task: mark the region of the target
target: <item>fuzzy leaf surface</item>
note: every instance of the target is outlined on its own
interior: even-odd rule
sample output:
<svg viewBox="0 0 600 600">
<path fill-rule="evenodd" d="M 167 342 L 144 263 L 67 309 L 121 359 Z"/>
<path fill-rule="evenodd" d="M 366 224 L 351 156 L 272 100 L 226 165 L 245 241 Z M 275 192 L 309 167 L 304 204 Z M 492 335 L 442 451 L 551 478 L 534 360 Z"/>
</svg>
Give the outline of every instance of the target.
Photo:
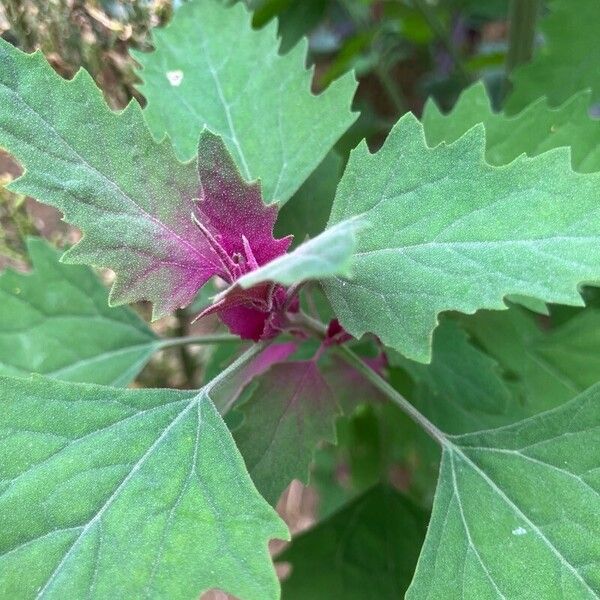
<svg viewBox="0 0 600 600">
<path fill-rule="evenodd" d="M 442 142 L 452 143 L 478 123 L 483 123 L 486 131 L 486 160 L 495 165 L 506 165 L 523 153 L 533 157 L 556 147 L 567 146 L 571 148 L 573 169 L 580 172 L 591 172 L 600 171 L 600 121 L 591 119 L 589 113 L 591 95 L 589 91 L 580 92 L 556 108 L 551 108 L 545 98 L 539 99 L 514 116 L 494 112 L 484 84 L 479 82 L 464 91 L 450 113 L 443 115 L 432 100 L 427 101 L 422 119 L 428 144 L 434 146 Z"/>
<path fill-rule="evenodd" d="M 128 384 L 138 373 L 159 345 L 158 339 L 137 314 L 126 307 L 110 308 L 107 303 L 109 293 L 90 268 L 82 266 L 60 264 L 58 252 L 41 239 L 30 238 L 27 243 L 29 255 L 34 266 L 31 275 L 8 271 L 0 275 L 0 294 L 2 298 L 2 310 L 0 314 L 0 375 L 22 376 L 37 373 L 63 380 L 120 386 Z"/>
<path fill-rule="evenodd" d="M 433 343 L 432 362 L 426 365 L 406 359 L 396 353 L 390 354 L 390 364 L 404 368 L 411 376 L 416 384 L 412 400 L 422 413 L 444 431 L 454 435 L 496 427 L 517 421 L 527 416 L 510 388 L 502 377 L 498 363 L 471 343 L 466 333 L 453 320 L 445 319 L 435 331 Z"/>
<path fill-rule="evenodd" d="M 248 273 L 235 282 L 236 286 L 243 288 L 250 288 L 260 283 L 268 281 L 289 285 L 309 280 L 324 279 L 335 276 L 348 277 L 352 276 L 351 261 L 356 244 L 356 235 L 361 222 L 349 220 L 328 229 L 314 238 L 302 244 L 290 253 L 284 254 L 254 271 Z"/>
<path fill-rule="evenodd" d="M 0 589 L 6 598 L 150 598 L 193 599 L 214 586 L 244 599 L 279 598 L 279 585 L 266 547 L 270 537 L 287 538 L 286 526 L 258 494 L 247 473 L 241 457 L 225 425 L 211 401 L 211 384 L 196 393 L 167 390 L 125 390 L 36 378 L 30 380 L 3 378 L 0 456 Z"/>
<path fill-rule="evenodd" d="M 5 42 L 0 40 L 0 142 L 25 168 L 25 174 L 9 186 L 12 190 L 31 196 L 56 207 L 63 212 L 67 221 L 83 230 L 84 238 L 65 255 L 70 262 L 108 266 L 118 274 L 110 295 L 112 303 L 123 303 L 146 299 L 155 302 L 155 314 L 161 317 L 194 298 L 190 288 L 199 288 L 204 275 L 196 266 L 204 260 L 194 242 L 202 236 L 189 218 L 199 186 L 195 165 L 179 163 L 168 143 L 157 144 L 144 124 L 141 109 L 135 101 L 119 114 L 111 112 L 90 76 L 83 69 L 70 81 L 65 81 L 56 74 L 40 53 L 26 55 Z"/>
<path fill-rule="evenodd" d="M 233 280 L 209 235 L 219 241 L 230 263 L 238 253 L 245 257 L 248 245 L 242 241 L 245 234 L 259 266 L 286 251 L 291 239 L 275 240 L 272 235 L 277 209 L 263 206 L 259 185 L 245 182 L 218 137 L 206 132 L 197 141 L 198 161 L 181 164 L 168 142 L 156 143 L 145 125 L 139 105 L 133 101 L 121 114 L 110 111 L 89 75 L 82 70 L 70 81 L 61 80 L 40 54 L 26 55 L 4 42 L 0 42 L 0 99 L 3 109 L 0 115 L 0 142 L 26 169 L 25 175 L 14 182 L 9 188 L 53 205 L 63 212 L 66 220 L 84 231 L 84 238 L 64 255 L 67 261 L 109 267 L 118 274 L 110 295 L 112 305 L 146 299 L 154 303 L 154 317 L 162 317 L 191 302 L 202 285 L 215 274 Z M 204 232 L 192 221 L 192 214 L 204 227 Z"/>
<path fill-rule="evenodd" d="M 283 597 L 287 600 L 329 600 L 333 598 L 343 598 L 349 600 L 363 600 L 367 598 L 401 598 L 409 585 L 424 535 L 426 521 L 424 512 L 390 487 L 379 484 L 327 519 L 295 538 L 290 546 L 277 559 L 291 563 L 292 574 L 283 584 Z"/>
<path fill-rule="evenodd" d="M 453 144 L 427 147 L 422 126 L 410 113 L 399 121 L 378 153 L 370 154 L 365 143 L 353 151 L 338 190 L 328 228 L 350 218 L 362 221 L 367 228 L 359 231 L 352 265 L 353 279 L 330 278 L 322 284 L 342 325 L 357 338 L 369 331 L 409 358 L 423 362 L 430 359 L 431 336 L 440 312 L 453 309 L 470 314 L 480 308 L 503 309 L 505 295 L 516 294 L 567 305 L 582 305 L 578 284 L 600 279 L 600 176 L 572 173 L 567 149 L 556 149 L 534 158 L 520 157 L 505 167 L 492 167 L 484 161 L 485 143 L 483 126 L 475 127 Z"/>
<path fill-rule="evenodd" d="M 333 394 L 314 361 L 295 361 L 272 366 L 260 379 L 250 398 L 239 408 L 245 418 L 240 428 L 234 432 L 234 438 L 254 482 L 262 496 L 274 506 L 289 482 L 296 478 L 308 484 L 309 467 L 317 444 L 322 441 L 335 442 L 335 420 L 339 411 Z"/>
<path fill-rule="evenodd" d="M 275 20 L 258 31 L 251 28 L 251 16 L 242 3 L 227 9 L 218 0 L 194 0 L 181 6 L 169 27 L 154 30 L 153 39 L 156 50 L 149 54 L 135 53 L 134 58 L 142 65 L 139 75 L 143 81 L 140 90 L 148 100 L 145 117 L 155 136 L 160 139 L 168 132 L 181 159 L 189 159 L 194 156 L 200 133 L 205 127 L 223 137 L 241 172 L 247 180 L 261 179 L 266 203 L 285 203 L 321 162 L 329 150 L 357 117 L 349 109 L 356 85 L 353 74 L 347 74 L 318 96 L 311 94 L 311 72 L 305 68 L 307 46 L 304 40 L 283 57 L 278 54 L 277 24 Z"/>
<path fill-rule="evenodd" d="M 600 591 L 600 387 L 595 386 L 561 407 L 502 428 L 458 436 L 442 436 L 443 454 L 433 512 L 426 539 L 407 598 L 413 600 L 427 597 L 468 600 L 512 598 L 526 596 L 551 600 L 597 598 Z"/>
<path fill-rule="evenodd" d="M 558 106 L 579 91 L 591 88 L 593 102 L 600 102 L 600 44 L 598 44 L 598 24 L 600 20 L 600 4 L 595 0 L 580 0 L 576 3 L 565 0 L 552 0 L 548 3 L 549 13 L 542 21 L 540 26 L 545 42 L 531 61 L 515 70 L 511 77 L 513 88 L 505 107 L 507 111 L 513 113 L 519 111 L 541 96 L 547 96 L 551 106 Z"/>
</svg>

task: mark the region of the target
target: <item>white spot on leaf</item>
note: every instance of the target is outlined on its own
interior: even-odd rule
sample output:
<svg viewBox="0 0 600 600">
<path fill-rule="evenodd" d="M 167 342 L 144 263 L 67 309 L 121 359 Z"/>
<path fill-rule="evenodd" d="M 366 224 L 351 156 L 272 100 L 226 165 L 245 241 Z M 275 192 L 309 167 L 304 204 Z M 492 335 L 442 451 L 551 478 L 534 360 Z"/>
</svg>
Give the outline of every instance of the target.
<svg viewBox="0 0 600 600">
<path fill-rule="evenodd" d="M 182 70 L 175 70 L 166 72 L 166 76 L 169 82 L 172 86 L 177 87 L 181 84 L 184 76 Z"/>
<path fill-rule="evenodd" d="M 527 531 L 526 529 L 522 527 L 515 528 L 512 532 L 513 535 L 520 536 L 524 535 L 528 532 Z"/>
</svg>

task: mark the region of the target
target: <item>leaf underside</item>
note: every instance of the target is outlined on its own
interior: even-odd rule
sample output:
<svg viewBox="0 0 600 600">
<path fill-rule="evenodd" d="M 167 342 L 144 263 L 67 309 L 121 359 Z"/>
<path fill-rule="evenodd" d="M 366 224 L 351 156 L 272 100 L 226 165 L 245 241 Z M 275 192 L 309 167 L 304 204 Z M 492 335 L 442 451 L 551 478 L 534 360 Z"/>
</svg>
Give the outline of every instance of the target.
<svg viewBox="0 0 600 600">
<path fill-rule="evenodd" d="M 351 259 L 356 243 L 356 236 L 360 223 L 356 221 L 346 221 L 321 233 L 314 238 L 303 243 L 291 252 L 281 256 L 266 264 L 259 269 L 250 272 L 234 283 L 243 288 L 250 288 L 260 283 L 268 281 L 289 285 L 300 283 L 309 280 L 325 279 L 336 276 L 352 277 Z"/>
</svg>

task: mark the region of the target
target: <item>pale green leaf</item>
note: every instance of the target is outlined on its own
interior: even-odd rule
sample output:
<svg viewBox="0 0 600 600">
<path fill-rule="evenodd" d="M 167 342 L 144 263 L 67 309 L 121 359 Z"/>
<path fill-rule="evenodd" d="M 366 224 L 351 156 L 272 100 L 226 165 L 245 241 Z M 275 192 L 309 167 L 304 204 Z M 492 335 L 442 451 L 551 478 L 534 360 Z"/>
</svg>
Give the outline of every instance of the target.
<svg viewBox="0 0 600 600">
<path fill-rule="evenodd" d="M 422 118 L 428 144 L 434 146 L 442 142 L 452 143 L 478 123 L 483 123 L 486 131 L 486 160 L 492 164 L 497 165 L 508 164 L 523 153 L 533 156 L 561 146 L 570 146 L 573 169 L 580 172 L 591 172 L 600 171 L 600 121 L 591 119 L 589 113 L 590 91 L 582 91 L 558 107 L 552 109 L 545 98 L 538 99 L 515 116 L 494 112 L 483 83 L 477 83 L 463 92 L 450 114 L 443 115 L 432 100 L 427 101 Z"/>
<path fill-rule="evenodd" d="M 264 498 L 275 506 L 281 494 L 294 478 L 308 484 L 308 472 L 317 444 L 322 441 L 335 442 L 335 420 L 339 411 L 332 391 L 320 373 L 315 361 L 299 361 L 275 365 L 260 378 L 251 396 L 240 408 L 244 418 L 241 427 L 235 430 L 234 437 L 253 481 Z"/>
<path fill-rule="evenodd" d="M 522 109 L 541 96 L 547 96 L 552 106 L 557 106 L 579 91 L 592 88 L 592 101 L 596 102 L 600 101 L 600 47 L 598 40 L 600 17 L 600 3 L 596 0 L 549 0 L 549 15 L 542 20 L 540 27 L 544 37 L 544 42 L 531 62 L 523 65 L 514 71 L 511 77 L 513 89 L 506 103 L 506 110 L 513 113 Z"/>
<path fill-rule="evenodd" d="M 279 587 L 266 546 L 270 537 L 287 538 L 286 526 L 258 494 L 227 429 L 211 401 L 212 383 L 193 393 L 170 390 L 125 390 L 36 378 L 30 380 L 6 378 L 2 380 L 0 439 L 0 588 L 2 597 L 23 599 L 118 598 L 196 599 L 205 590 L 217 587 L 246 600 L 279 598 Z"/>
<path fill-rule="evenodd" d="M 509 304 L 519 304 L 531 311 L 540 315 L 549 316 L 549 309 L 547 304 L 543 301 L 536 298 L 529 298 L 529 297 L 517 294 L 507 295 L 506 299 Z"/>
<path fill-rule="evenodd" d="M 421 413 L 446 432 L 453 434 L 459 434 L 496 427 L 517 421 L 527 416 L 523 408 L 503 378 L 498 364 L 489 356 L 474 346 L 457 323 L 446 318 L 435 331 L 431 364 L 426 365 L 406 359 L 396 353 L 389 353 L 390 363 L 405 369 L 415 381 L 416 387 L 411 398 Z"/>
<path fill-rule="evenodd" d="M 369 227 L 359 231 L 352 267 L 354 279 L 330 278 L 322 284 L 343 326 L 355 337 L 369 331 L 409 358 L 423 362 L 429 361 L 431 337 L 439 313 L 450 309 L 470 313 L 480 308 L 503 309 L 505 296 L 515 294 L 563 304 L 582 305 L 578 285 L 600 279 L 600 176 L 572 173 L 567 149 L 556 149 L 534 158 L 520 157 L 505 167 L 489 166 L 484 159 L 485 143 L 483 125 L 474 128 L 451 145 L 426 146 L 422 125 L 409 113 L 399 121 L 378 153 L 372 155 L 363 143 L 352 153 L 337 193 L 328 227 L 355 218 Z"/>
<path fill-rule="evenodd" d="M 107 303 L 109 293 L 90 268 L 82 266 L 60 264 L 58 252 L 41 239 L 31 238 L 26 242 L 33 269 L 31 275 L 8 271 L 0 275 L 0 295 L 3 299 L 0 314 L 0 374 L 17 376 L 28 375 L 34 372 L 64 380 L 115 385 L 126 385 L 133 379 L 160 345 L 159 340 L 135 312 L 125 307 L 110 308 Z"/>
<path fill-rule="evenodd" d="M 437 598 L 468 600 L 531 598 L 550 600 L 599 598 L 600 589 L 600 387 L 596 386 L 561 407 L 506 427 L 454 437 L 439 434 L 444 449 L 440 476 L 427 536 L 407 599 Z"/>
<path fill-rule="evenodd" d="M 201 130 L 205 127 L 223 137 L 242 174 L 249 180 L 261 178 L 265 203 L 286 202 L 320 163 L 332 146 L 357 117 L 349 109 L 356 86 L 353 74 L 346 75 L 316 97 L 311 92 L 311 73 L 305 67 L 307 45 L 305 39 L 284 56 L 278 55 L 277 24 L 273 21 L 258 31 L 251 29 L 251 17 L 242 3 L 227 9 L 218 0 L 194 0 L 181 6 L 169 27 L 154 30 L 153 39 L 156 50 L 150 54 L 134 53 L 142 68 L 139 74 L 143 81 L 140 90 L 148 100 L 145 117 L 156 137 L 161 138 L 168 132 L 181 159 L 194 157 Z"/>
<path fill-rule="evenodd" d="M 154 316 L 163 316 L 191 302 L 204 279 L 197 266 L 206 260 L 198 248 L 202 235 L 190 218 L 199 189 L 198 173 L 194 163 L 180 164 L 168 142 L 156 144 L 145 124 L 140 106 L 134 101 L 120 113 L 111 112 L 88 72 L 80 70 L 70 82 L 61 79 L 39 53 L 27 55 L 0 39 L 0 145 L 9 151 L 25 169 L 25 174 L 10 185 L 11 189 L 53 205 L 63 212 L 66 220 L 83 230 L 84 238 L 65 254 L 65 261 L 111 267 L 117 276 L 110 295 L 111 303 L 120 304 L 144 299 L 154 302 Z"/>
<path fill-rule="evenodd" d="M 291 545 L 277 558 L 282 562 L 289 562 L 293 570 L 283 585 L 283 599 L 288 600 L 353 600 L 401 598 L 409 585 L 425 531 L 425 514 L 408 500 L 386 485 L 377 485 L 332 516 L 294 539 Z"/>
<path fill-rule="evenodd" d="M 351 259 L 356 246 L 356 237 L 358 230 L 365 225 L 357 220 L 346 220 L 328 229 L 316 237 L 302 244 L 292 251 L 277 258 L 254 271 L 250 271 L 235 282 L 235 287 L 249 288 L 266 281 L 270 281 L 288 285 L 314 279 L 324 279 L 336 276 L 350 277 L 352 274 Z"/>
</svg>

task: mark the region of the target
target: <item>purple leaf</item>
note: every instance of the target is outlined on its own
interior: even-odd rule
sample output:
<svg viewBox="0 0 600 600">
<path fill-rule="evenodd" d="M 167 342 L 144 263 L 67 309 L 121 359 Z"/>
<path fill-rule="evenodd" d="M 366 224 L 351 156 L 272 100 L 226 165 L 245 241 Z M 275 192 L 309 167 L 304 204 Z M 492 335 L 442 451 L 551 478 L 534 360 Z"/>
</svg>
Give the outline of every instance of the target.
<svg viewBox="0 0 600 600">
<path fill-rule="evenodd" d="M 235 370 L 230 376 L 222 381 L 213 391 L 212 398 L 213 402 L 220 412 L 224 414 L 235 402 L 245 387 L 255 378 L 264 373 L 273 365 L 283 362 L 296 351 L 297 346 L 293 341 L 279 344 L 272 344 L 268 346 L 260 352 L 249 362 L 239 369 Z"/>
<path fill-rule="evenodd" d="M 278 240 L 273 237 L 273 229 L 277 215 L 277 206 L 266 206 L 262 200 L 259 182 L 248 183 L 244 180 L 234 163 L 221 138 L 204 129 L 199 142 L 199 155 L 198 168 L 201 184 L 201 193 L 196 214 L 204 226 L 212 233 L 224 252 L 233 262 L 237 268 L 229 280 L 226 272 L 221 276 L 230 283 L 244 273 L 263 265 L 286 252 L 292 240 L 292 235 Z"/>
<path fill-rule="evenodd" d="M 339 412 L 335 398 L 329 386 L 321 374 L 315 360 L 277 364 L 261 376 L 250 398 L 240 408 L 245 417 L 242 426 L 234 432 L 234 437 L 253 480 L 259 491 L 271 504 L 275 504 L 281 493 L 292 479 L 297 478 L 306 483 L 315 448 L 321 440 L 335 442 L 335 420 Z"/>
<path fill-rule="evenodd" d="M 216 258 L 215 269 L 212 274 L 220 277 L 229 284 L 286 252 L 292 240 L 291 235 L 281 239 L 273 238 L 273 229 L 277 214 L 276 206 L 265 206 L 261 198 L 260 187 L 257 182 L 249 183 L 244 181 L 227 150 L 221 138 L 205 130 L 202 134 L 199 144 L 199 160 L 198 167 L 201 184 L 200 198 L 192 218 Z M 261 284 L 247 290 L 236 290 L 202 312 L 197 318 L 216 312 L 230 330 L 244 339 L 260 340 L 274 337 L 283 327 L 283 314 L 286 310 L 297 311 L 297 302 L 288 302 L 286 289 L 281 285 Z"/>
</svg>

